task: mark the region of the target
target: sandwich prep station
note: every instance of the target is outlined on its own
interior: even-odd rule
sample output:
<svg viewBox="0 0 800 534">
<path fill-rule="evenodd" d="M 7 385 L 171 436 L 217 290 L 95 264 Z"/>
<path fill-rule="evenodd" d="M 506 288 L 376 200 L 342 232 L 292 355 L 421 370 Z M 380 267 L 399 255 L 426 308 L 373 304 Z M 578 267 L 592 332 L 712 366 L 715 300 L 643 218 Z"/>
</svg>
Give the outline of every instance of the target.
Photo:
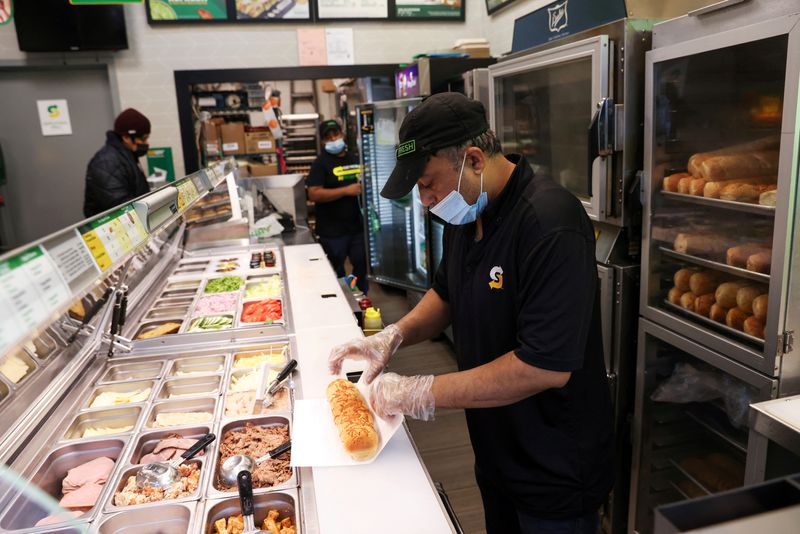
<svg viewBox="0 0 800 534">
<path fill-rule="evenodd" d="M 29 322 L 27 328 L 13 328 L 14 313 L 4 317 L 0 371 L 0 460 L 0 532 L 213 532 L 240 513 L 238 492 L 220 481 L 222 460 L 243 450 L 257 457 L 291 438 L 294 406 L 300 398 L 322 398 L 330 380 L 326 359 L 332 347 L 362 334 L 334 274 L 319 245 L 282 246 L 279 241 L 185 252 L 186 218 L 195 204 L 237 170 L 232 161 L 224 161 L 126 205 L 62 231 L 0 259 L 0 276 L 15 276 L 15 291 L 2 294 L 4 304 Z M 256 526 L 269 517 L 295 532 L 409 532 L 405 507 L 395 507 L 395 496 L 400 492 L 425 532 L 457 532 L 404 427 L 371 464 L 352 467 L 307 468 L 290 465 L 290 452 L 260 464 L 253 472 Z M 143 463 L 175 457 L 209 432 L 217 437 L 201 454 L 181 465 L 179 483 L 164 490 L 138 489 L 134 478 Z M 263 363 L 270 379 L 292 358 L 299 367 L 268 409 L 252 413 Z M 359 362 L 348 362 L 343 371 L 352 375 L 363 369 Z M 32 313 L 22 299 L 29 295 L 40 296 Z M 60 499 L 66 513 L 54 504 Z"/>
</svg>

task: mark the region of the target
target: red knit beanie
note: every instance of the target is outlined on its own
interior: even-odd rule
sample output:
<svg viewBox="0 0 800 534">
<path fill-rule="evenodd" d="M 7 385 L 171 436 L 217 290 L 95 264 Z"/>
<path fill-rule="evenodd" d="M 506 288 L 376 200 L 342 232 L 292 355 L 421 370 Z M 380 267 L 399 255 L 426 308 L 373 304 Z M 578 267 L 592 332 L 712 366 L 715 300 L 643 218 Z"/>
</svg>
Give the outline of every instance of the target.
<svg viewBox="0 0 800 534">
<path fill-rule="evenodd" d="M 128 108 L 118 115 L 114 123 L 114 132 L 121 136 L 126 134 L 132 137 L 141 137 L 151 132 L 151 123 L 142 113 L 132 108 Z"/>
</svg>

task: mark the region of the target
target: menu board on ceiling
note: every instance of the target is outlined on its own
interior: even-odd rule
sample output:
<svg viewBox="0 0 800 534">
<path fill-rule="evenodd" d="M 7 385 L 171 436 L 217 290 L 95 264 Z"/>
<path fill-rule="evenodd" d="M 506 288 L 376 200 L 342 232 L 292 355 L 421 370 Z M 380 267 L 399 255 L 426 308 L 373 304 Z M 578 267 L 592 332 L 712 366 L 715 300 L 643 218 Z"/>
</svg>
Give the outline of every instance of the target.
<svg viewBox="0 0 800 534">
<path fill-rule="evenodd" d="M 149 22 L 163 23 L 188 21 L 201 22 L 224 21 L 228 19 L 227 0 L 147 0 L 147 12 Z"/>
<path fill-rule="evenodd" d="M 465 20 L 464 4 L 465 0 L 395 0 L 395 9 L 394 18 L 398 19 L 419 20 L 444 19 Z"/>
<path fill-rule="evenodd" d="M 487 10 L 487 14 L 493 14 L 497 11 L 506 6 L 516 1 L 517 0 L 485 0 Z"/>
<path fill-rule="evenodd" d="M 236 12 L 236 19 L 240 21 L 259 21 L 263 22 L 267 21 L 288 20 L 311 20 L 310 0 L 235 0 Z"/>
<path fill-rule="evenodd" d="M 389 15 L 388 0 L 317 0 L 317 18 L 321 20 L 340 20 L 344 19 L 348 20 L 367 19 L 388 19 Z"/>
</svg>

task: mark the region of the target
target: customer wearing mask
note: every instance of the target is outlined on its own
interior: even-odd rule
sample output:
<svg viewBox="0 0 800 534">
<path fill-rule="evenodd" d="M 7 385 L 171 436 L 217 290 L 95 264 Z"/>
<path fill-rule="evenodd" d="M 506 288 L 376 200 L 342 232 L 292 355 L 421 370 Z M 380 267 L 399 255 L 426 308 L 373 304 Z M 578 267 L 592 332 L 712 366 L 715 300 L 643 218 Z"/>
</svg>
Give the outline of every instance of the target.
<svg viewBox="0 0 800 534">
<path fill-rule="evenodd" d="M 149 192 L 149 187 L 146 177 L 139 164 L 139 157 L 146 155 L 149 147 L 147 143 L 151 129 L 150 121 L 141 113 L 134 109 L 130 108 L 119 114 L 114 123 L 114 130 L 106 132 L 106 143 L 93 157 L 88 165 L 85 181 L 84 216 L 89 217 L 105 211 Z"/>
<path fill-rule="evenodd" d="M 320 126 L 320 135 L 324 145 L 324 150 L 312 164 L 307 181 L 309 199 L 316 203 L 316 233 L 322 246 L 338 277 L 345 276 L 345 259 L 348 257 L 353 267 L 353 273 L 357 278 L 357 286 L 366 294 L 369 288 L 366 273 L 366 258 L 363 223 L 359 201 L 362 189 L 360 181 L 360 166 L 357 158 L 348 152 L 343 132 L 336 120 L 326 120 Z"/>
</svg>

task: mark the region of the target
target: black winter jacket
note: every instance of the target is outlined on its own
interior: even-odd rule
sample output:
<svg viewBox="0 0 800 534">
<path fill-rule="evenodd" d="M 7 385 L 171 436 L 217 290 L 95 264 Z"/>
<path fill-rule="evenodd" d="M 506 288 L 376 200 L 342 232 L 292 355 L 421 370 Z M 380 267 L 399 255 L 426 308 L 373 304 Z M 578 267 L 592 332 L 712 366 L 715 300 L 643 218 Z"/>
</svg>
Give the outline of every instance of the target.
<svg viewBox="0 0 800 534">
<path fill-rule="evenodd" d="M 135 156 L 122 142 L 119 136 L 112 131 L 108 131 L 106 143 L 93 157 L 88 165 L 85 182 L 84 215 L 89 217 L 105 211 L 149 192 L 149 186 Z"/>
</svg>

